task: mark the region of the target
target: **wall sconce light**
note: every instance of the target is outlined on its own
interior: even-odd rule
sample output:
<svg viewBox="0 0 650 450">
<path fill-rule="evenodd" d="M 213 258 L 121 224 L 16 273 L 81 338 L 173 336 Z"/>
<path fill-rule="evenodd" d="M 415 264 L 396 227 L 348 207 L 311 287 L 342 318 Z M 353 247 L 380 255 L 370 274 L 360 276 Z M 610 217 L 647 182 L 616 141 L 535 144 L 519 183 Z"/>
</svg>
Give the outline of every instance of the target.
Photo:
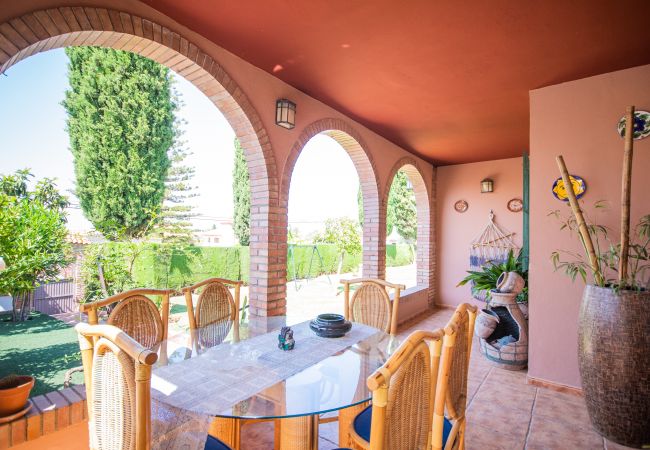
<svg viewBox="0 0 650 450">
<path fill-rule="evenodd" d="M 278 99 L 276 102 L 276 118 L 275 123 L 280 126 L 287 129 L 293 129 L 295 126 L 295 122 L 296 104 L 286 99 Z"/>
<path fill-rule="evenodd" d="M 488 178 L 487 178 L 481 181 L 481 193 L 492 193 L 493 191 L 493 185 L 494 183 L 492 179 Z"/>
</svg>

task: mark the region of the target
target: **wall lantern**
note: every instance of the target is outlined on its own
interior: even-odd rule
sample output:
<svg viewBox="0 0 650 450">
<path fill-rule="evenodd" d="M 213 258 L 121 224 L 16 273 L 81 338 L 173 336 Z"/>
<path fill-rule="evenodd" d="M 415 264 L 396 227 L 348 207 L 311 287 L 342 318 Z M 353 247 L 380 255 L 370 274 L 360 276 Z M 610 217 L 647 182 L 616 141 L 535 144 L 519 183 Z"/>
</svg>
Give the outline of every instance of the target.
<svg viewBox="0 0 650 450">
<path fill-rule="evenodd" d="M 295 122 L 296 104 L 286 99 L 278 99 L 276 102 L 276 118 L 275 123 L 278 125 L 287 129 L 293 129 L 295 126 Z"/>
<path fill-rule="evenodd" d="M 489 193 L 493 192 L 493 180 L 489 178 L 487 178 L 481 181 L 481 193 Z"/>
</svg>

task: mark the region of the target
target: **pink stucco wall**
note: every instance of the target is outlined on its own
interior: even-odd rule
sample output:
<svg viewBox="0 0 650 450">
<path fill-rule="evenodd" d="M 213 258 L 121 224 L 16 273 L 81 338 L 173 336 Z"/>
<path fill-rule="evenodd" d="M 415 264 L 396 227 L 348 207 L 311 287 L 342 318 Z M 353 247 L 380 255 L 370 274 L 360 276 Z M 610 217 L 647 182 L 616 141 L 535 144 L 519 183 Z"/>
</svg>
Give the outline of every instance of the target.
<svg viewBox="0 0 650 450">
<path fill-rule="evenodd" d="M 574 387 L 580 386 L 577 356 L 577 320 L 583 284 L 577 281 L 573 283 L 563 274 L 554 272 L 549 257 L 554 248 L 581 252 L 579 242 L 565 233 L 561 233 L 555 219 L 546 216 L 551 211 L 561 207 L 565 212 L 569 209 L 551 195 L 551 184 L 560 175 L 554 159 L 556 155 L 563 154 L 570 172 L 585 178 L 588 187 L 583 203 L 587 212 L 597 218 L 597 222 L 612 227 L 614 240 L 618 241 L 623 140 L 616 133 L 617 122 L 624 115 L 626 106 L 635 105 L 637 109 L 650 110 L 650 65 L 634 68 L 531 91 L 530 98 L 531 212 L 530 315 L 530 346 L 529 377 Z M 642 215 L 650 213 L 650 138 L 635 142 L 633 173 L 632 224 Z M 610 212 L 593 215 L 593 203 L 599 200 L 610 201 Z"/>
<path fill-rule="evenodd" d="M 508 159 L 448 166 L 437 168 L 436 198 L 437 208 L 436 216 L 437 224 L 437 294 L 436 303 L 445 306 L 455 306 L 471 299 L 470 286 L 456 287 L 457 283 L 465 276 L 469 266 L 469 254 L 470 244 L 483 230 L 487 224 L 490 210 L 494 211 L 496 224 L 515 233 L 513 239 L 517 245 L 521 247 L 523 213 L 512 213 L 507 208 L 507 203 L 511 198 L 522 198 L 523 171 L 522 158 Z M 480 182 L 485 178 L 494 179 L 494 193 L 480 193 Z M 468 201 L 469 207 L 465 213 L 459 213 L 454 210 L 454 203 L 459 200 Z"/>
</svg>

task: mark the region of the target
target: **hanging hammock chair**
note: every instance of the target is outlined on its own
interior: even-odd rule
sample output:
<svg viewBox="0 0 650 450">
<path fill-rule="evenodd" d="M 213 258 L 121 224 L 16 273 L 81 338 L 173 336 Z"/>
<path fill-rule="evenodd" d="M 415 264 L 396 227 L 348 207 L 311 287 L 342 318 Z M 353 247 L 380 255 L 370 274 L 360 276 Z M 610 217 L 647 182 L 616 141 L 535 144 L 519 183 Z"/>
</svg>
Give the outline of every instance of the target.
<svg viewBox="0 0 650 450">
<path fill-rule="evenodd" d="M 499 264 L 507 260 L 509 252 L 512 251 L 516 257 L 520 249 L 515 244 L 511 238 L 515 234 L 499 227 L 494 221 L 495 215 L 491 209 L 489 216 L 489 221 L 487 225 L 480 235 L 472 241 L 470 248 L 470 270 L 475 271 L 479 270 L 488 262 Z M 486 301 L 487 292 L 482 291 L 477 293 L 472 282 L 472 295 L 476 300 Z"/>
</svg>

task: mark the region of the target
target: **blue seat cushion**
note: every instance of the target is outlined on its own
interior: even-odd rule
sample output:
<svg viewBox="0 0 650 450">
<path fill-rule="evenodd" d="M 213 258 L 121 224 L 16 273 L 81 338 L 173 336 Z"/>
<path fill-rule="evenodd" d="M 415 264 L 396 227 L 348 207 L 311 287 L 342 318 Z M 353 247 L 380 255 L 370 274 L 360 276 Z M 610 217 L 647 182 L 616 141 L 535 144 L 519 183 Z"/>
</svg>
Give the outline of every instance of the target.
<svg viewBox="0 0 650 450">
<path fill-rule="evenodd" d="M 204 450 L 232 450 L 231 448 L 218 439 L 208 434 L 207 439 L 205 445 Z"/>
<path fill-rule="evenodd" d="M 370 405 L 355 417 L 353 423 L 353 427 L 356 433 L 367 442 L 370 442 L 372 411 L 372 405 Z M 445 445 L 452 428 L 452 423 L 446 418 L 444 418 L 443 431 L 443 446 Z"/>
</svg>

